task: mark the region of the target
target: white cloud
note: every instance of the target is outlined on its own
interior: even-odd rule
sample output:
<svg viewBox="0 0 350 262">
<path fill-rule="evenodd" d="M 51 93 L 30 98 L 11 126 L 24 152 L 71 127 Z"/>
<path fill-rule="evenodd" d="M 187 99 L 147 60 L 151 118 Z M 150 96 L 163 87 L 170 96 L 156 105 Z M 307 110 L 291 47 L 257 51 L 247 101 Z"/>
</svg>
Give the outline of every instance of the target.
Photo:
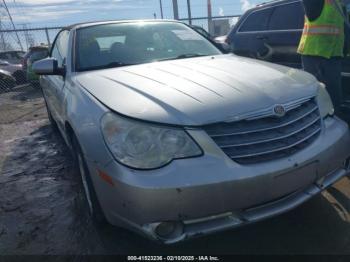
<svg viewBox="0 0 350 262">
<path fill-rule="evenodd" d="M 60 4 L 70 2 L 73 0 L 16 0 L 16 3 L 21 4 L 34 5 L 53 4 Z"/>
<path fill-rule="evenodd" d="M 219 16 L 224 16 L 224 11 L 222 7 L 219 7 Z"/>
<path fill-rule="evenodd" d="M 243 10 L 244 12 L 248 10 L 249 9 L 250 9 L 254 7 L 254 4 L 250 3 L 250 1 L 248 0 L 240 0 L 242 12 Z"/>
<path fill-rule="evenodd" d="M 66 16 L 74 15 L 77 14 L 82 13 L 85 11 L 77 10 L 70 10 L 58 11 L 54 10 L 56 11 L 46 11 L 29 13 L 23 14 L 25 13 L 19 13 L 15 14 L 16 22 L 20 22 L 22 23 L 28 21 L 37 21 L 35 22 L 42 21 L 46 21 L 49 17 L 51 21 L 56 20 L 62 18 Z"/>
<path fill-rule="evenodd" d="M 47 25 L 49 23 L 63 25 L 81 21 L 94 20 L 95 14 L 99 16 L 96 20 L 104 18 L 100 18 L 103 13 L 107 16 L 114 12 L 113 11 L 122 10 L 139 9 L 143 7 L 141 6 L 125 0 L 18 0 L 9 4 L 10 10 L 15 23 L 26 23 L 29 21 L 33 24 L 37 24 L 39 23 Z"/>
</svg>

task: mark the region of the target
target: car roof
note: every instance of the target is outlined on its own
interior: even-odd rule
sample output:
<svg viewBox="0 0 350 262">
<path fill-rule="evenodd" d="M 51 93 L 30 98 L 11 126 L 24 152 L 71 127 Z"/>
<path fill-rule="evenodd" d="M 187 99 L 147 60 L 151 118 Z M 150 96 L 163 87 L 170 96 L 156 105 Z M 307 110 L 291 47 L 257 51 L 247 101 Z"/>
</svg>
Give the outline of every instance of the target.
<svg viewBox="0 0 350 262">
<path fill-rule="evenodd" d="M 11 72 L 10 74 L 8 71 L 1 69 L 0 70 L 0 74 L 5 74 L 3 75 L 11 76 Z"/>
<path fill-rule="evenodd" d="M 148 19 L 146 20 L 114 20 L 100 21 L 81 23 L 73 24 L 62 29 L 63 30 L 75 30 L 80 28 L 89 27 L 97 25 L 109 24 L 128 23 L 137 23 L 146 22 L 144 23 L 151 22 L 157 22 L 161 23 L 166 22 L 183 23 L 183 22 L 175 20 L 168 20 L 152 19 Z"/>
<path fill-rule="evenodd" d="M 296 2 L 300 2 L 303 0 L 274 0 L 266 2 L 265 2 L 258 4 L 253 8 L 248 11 L 259 9 L 262 8 L 277 6 L 276 5 L 291 3 Z"/>
</svg>

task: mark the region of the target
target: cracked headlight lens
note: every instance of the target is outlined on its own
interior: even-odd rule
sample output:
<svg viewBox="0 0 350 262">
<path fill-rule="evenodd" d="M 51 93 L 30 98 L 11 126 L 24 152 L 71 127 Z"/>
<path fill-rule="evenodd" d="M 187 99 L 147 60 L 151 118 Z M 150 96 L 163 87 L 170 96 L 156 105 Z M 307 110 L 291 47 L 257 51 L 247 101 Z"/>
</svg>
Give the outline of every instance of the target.
<svg viewBox="0 0 350 262">
<path fill-rule="evenodd" d="M 333 116 L 334 114 L 335 113 L 333 104 L 324 84 L 322 83 L 320 83 L 318 90 L 317 98 L 317 102 L 319 107 L 320 113 L 322 117 L 323 118 L 327 116 Z"/>
<path fill-rule="evenodd" d="M 117 161 L 132 168 L 141 169 L 153 169 L 161 167 L 169 163 L 175 159 L 195 157 L 202 155 L 202 151 L 189 135 L 182 129 L 158 126 L 151 124 L 125 118 L 112 113 L 108 113 L 103 116 L 101 123 L 103 134 L 107 145 Z"/>
</svg>

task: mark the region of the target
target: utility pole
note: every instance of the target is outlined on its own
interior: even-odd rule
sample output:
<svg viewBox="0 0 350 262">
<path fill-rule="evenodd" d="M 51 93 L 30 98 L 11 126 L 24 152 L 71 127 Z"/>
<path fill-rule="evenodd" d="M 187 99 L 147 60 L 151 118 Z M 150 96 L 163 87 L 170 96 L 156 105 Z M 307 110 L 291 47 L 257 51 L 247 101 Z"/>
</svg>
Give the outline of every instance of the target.
<svg viewBox="0 0 350 262">
<path fill-rule="evenodd" d="M 18 43 L 22 51 L 24 50 L 21 42 L 17 31 L 11 15 L 8 8 L 6 3 L 5 0 L 3 0 L 3 3 L 7 13 L 9 17 L 14 30 L 15 30 L 16 38 L 17 36 Z"/>
<path fill-rule="evenodd" d="M 160 8 L 161 15 L 161 19 L 164 19 L 163 12 L 162 0 L 159 0 Z"/>
<path fill-rule="evenodd" d="M 21 24 L 22 26 L 25 38 L 25 41 L 26 45 L 28 51 L 29 48 L 29 36 L 28 31 L 26 25 L 27 24 Z"/>
<path fill-rule="evenodd" d="M 211 0 L 207 0 L 208 12 L 208 30 L 209 34 L 212 34 L 213 33 L 212 30 L 213 32 L 212 27 L 212 11 Z"/>
<path fill-rule="evenodd" d="M 45 28 L 45 32 L 47 40 L 48 45 L 50 48 L 51 44 L 49 35 L 48 28 Z"/>
<path fill-rule="evenodd" d="M 25 36 L 25 40 L 27 48 L 28 51 L 29 47 L 29 38 L 27 28 L 25 24 L 21 25 L 23 26 L 23 28 Z"/>
<path fill-rule="evenodd" d="M 190 0 L 187 0 L 188 17 L 189 23 L 191 25 L 192 25 L 192 21 L 191 8 Z"/>
<path fill-rule="evenodd" d="M 177 0 L 172 0 L 173 4 L 174 19 L 176 20 L 180 19 L 179 18 L 178 3 Z"/>
</svg>

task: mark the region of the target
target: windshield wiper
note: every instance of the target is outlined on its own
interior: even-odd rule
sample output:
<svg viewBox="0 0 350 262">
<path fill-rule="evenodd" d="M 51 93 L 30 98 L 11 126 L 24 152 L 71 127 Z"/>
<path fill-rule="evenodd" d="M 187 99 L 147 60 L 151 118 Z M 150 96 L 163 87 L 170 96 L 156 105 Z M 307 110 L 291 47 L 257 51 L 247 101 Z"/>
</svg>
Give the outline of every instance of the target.
<svg viewBox="0 0 350 262">
<path fill-rule="evenodd" d="M 119 67 L 134 65 L 136 64 L 126 63 L 124 63 L 119 61 L 116 61 L 109 63 L 110 64 L 95 66 L 84 69 L 87 70 L 92 70 L 105 69 Z"/>
<path fill-rule="evenodd" d="M 108 64 L 100 66 L 100 68 L 110 68 L 117 67 L 128 66 L 133 65 L 135 64 L 121 62 L 119 61 L 116 61 L 112 62 Z"/>
<path fill-rule="evenodd" d="M 199 57 L 208 56 L 210 55 L 195 53 L 191 53 L 187 54 L 184 54 L 174 57 L 162 59 L 156 60 L 159 61 L 163 61 L 172 60 L 183 59 L 190 58 Z"/>
</svg>

